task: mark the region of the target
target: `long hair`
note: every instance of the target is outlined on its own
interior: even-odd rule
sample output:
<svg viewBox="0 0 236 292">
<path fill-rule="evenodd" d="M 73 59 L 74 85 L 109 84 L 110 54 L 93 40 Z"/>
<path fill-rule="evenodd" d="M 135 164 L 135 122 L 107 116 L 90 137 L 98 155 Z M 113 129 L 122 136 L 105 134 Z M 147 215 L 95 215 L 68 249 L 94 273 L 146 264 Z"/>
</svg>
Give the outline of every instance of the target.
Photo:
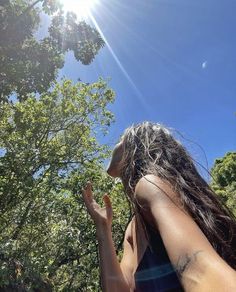
<svg viewBox="0 0 236 292">
<path fill-rule="evenodd" d="M 138 209 L 134 194 L 135 187 L 140 178 L 148 174 L 153 174 L 166 181 L 168 181 L 173 188 L 179 195 L 184 208 L 198 225 L 216 251 L 232 268 L 236 269 L 236 219 L 233 214 L 213 191 L 205 180 L 201 176 L 198 172 L 190 155 L 181 143 L 176 140 L 168 129 L 162 125 L 149 122 L 145 122 L 132 126 L 126 130 L 122 137 L 123 151 L 123 155 L 121 165 L 121 178 L 123 182 L 125 190 L 132 204 L 134 211 Z"/>
</svg>

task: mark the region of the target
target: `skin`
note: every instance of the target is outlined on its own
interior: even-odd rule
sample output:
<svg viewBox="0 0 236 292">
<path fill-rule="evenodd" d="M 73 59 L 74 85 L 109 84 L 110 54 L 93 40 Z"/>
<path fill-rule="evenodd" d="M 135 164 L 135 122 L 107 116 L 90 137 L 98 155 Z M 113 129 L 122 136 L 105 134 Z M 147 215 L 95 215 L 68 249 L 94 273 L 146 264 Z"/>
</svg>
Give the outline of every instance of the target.
<svg viewBox="0 0 236 292">
<path fill-rule="evenodd" d="M 179 200 L 178 194 L 174 192 L 169 183 L 164 181 L 153 175 L 148 175 L 140 179 L 136 187 L 134 196 L 142 207 L 142 214 L 146 221 L 153 226 L 159 231 L 172 264 L 176 270 L 179 278 L 185 291 L 194 292 L 230 292 L 236 291 L 236 273 L 215 251 L 207 239 L 198 226 L 184 209 Z M 88 211 L 96 226 L 100 258 L 100 267 L 103 292 L 107 292 L 111 291 L 118 292 L 134 291 L 135 287 L 134 278 L 134 274 L 147 246 L 147 242 L 145 238 L 144 233 L 136 218 L 132 219 L 125 233 L 123 258 L 120 264 L 118 261 L 116 255 L 111 233 L 112 217 L 112 205 L 109 197 L 106 193 L 103 198 L 105 207 L 99 206 L 93 198 L 91 182 L 83 191 L 84 200 Z M 111 161 L 106 172 L 115 178 L 120 176 L 120 164 L 122 157 L 122 143 L 118 143 L 114 149 Z"/>
<path fill-rule="evenodd" d="M 115 177 L 119 177 L 120 175 L 120 165 L 122 157 L 123 149 L 123 147 L 122 142 L 120 142 L 114 147 L 111 159 L 107 169 L 107 172 L 110 176 Z"/>
</svg>

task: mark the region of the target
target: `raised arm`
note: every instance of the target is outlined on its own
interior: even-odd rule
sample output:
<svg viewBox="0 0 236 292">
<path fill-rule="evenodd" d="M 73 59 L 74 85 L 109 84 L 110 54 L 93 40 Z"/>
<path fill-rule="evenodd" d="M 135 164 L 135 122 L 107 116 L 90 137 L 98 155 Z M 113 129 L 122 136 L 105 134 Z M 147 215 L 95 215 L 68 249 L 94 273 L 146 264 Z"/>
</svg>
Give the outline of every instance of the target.
<svg viewBox="0 0 236 292">
<path fill-rule="evenodd" d="M 88 211 L 94 222 L 96 226 L 96 231 L 98 243 L 99 251 L 99 257 L 100 269 L 102 284 L 102 288 L 103 292 L 130 292 L 131 290 L 128 279 L 129 268 L 129 261 L 128 257 L 131 256 L 129 247 L 126 241 L 129 231 L 126 232 L 124 247 L 124 255 L 121 266 L 118 261 L 112 237 L 111 227 L 112 223 L 112 208 L 109 196 L 105 195 L 103 199 L 104 199 L 105 207 L 101 208 L 96 202 L 93 197 L 92 191 L 91 184 L 88 184 L 83 193 L 84 200 Z"/>
<path fill-rule="evenodd" d="M 139 203 L 143 208 L 144 216 L 151 215 L 151 219 L 160 233 L 169 257 L 179 276 L 185 291 L 192 292 L 208 292 L 212 291 L 217 292 L 232 292 L 236 291 L 236 272 L 219 256 L 211 245 L 206 237 L 190 215 L 184 210 L 179 201 L 178 194 L 173 191 L 169 184 L 152 175 L 147 175 L 140 180 L 137 185 L 135 195 Z"/>
</svg>

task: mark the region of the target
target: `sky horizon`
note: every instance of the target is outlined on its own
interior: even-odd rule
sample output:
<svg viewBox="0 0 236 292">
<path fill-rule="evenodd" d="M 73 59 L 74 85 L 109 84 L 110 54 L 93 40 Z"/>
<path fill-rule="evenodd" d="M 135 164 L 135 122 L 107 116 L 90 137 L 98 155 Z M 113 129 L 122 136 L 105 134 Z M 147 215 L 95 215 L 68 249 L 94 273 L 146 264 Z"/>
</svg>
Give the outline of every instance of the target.
<svg viewBox="0 0 236 292">
<path fill-rule="evenodd" d="M 89 21 L 93 25 L 100 31 L 106 42 L 106 46 L 100 51 L 91 65 L 84 66 L 76 61 L 72 53 L 67 53 L 65 65 L 59 73 L 59 79 L 63 76 L 76 82 L 79 78 L 84 82 L 95 82 L 99 77 L 110 78 L 109 85 L 116 93 L 115 104 L 109 107 L 115 115 L 116 122 L 111 127 L 108 135 L 101 141 L 112 145 L 116 142 L 124 130 L 132 124 L 146 120 L 161 123 L 178 131 L 185 137 L 182 142 L 197 161 L 210 169 L 213 165 L 215 159 L 224 156 L 226 152 L 235 151 L 236 141 L 236 54 L 236 36 L 235 32 L 236 20 L 234 13 L 236 9 L 236 2 L 227 0 L 221 3 L 210 0 L 190 1 L 185 0 L 175 1 L 157 1 L 151 0 L 147 1 L 137 0 L 129 2 L 122 0 L 98 0 L 95 8 L 91 11 L 92 16 Z"/>
</svg>

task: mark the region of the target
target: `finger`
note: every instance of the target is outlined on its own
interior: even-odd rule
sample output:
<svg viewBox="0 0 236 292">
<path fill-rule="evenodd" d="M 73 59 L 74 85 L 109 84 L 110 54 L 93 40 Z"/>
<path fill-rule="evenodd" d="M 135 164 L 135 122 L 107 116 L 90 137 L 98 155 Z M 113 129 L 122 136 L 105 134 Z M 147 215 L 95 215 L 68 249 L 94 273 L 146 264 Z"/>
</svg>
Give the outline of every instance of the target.
<svg viewBox="0 0 236 292">
<path fill-rule="evenodd" d="M 85 189 L 82 189 L 82 193 L 83 199 L 87 208 L 87 209 L 91 209 L 92 203 L 93 203 L 93 199 L 90 193 L 87 193 L 89 192 Z"/>
<path fill-rule="evenodd" d="M 88 211 L 90 212 L 91 208 L 91 203 L 88 198 L 86 193 L 85 190 L 82 190 L 82 194 L 84 202 Z"/>
<path fill-rule="evenodd" d="M 103 197 L 103 200 L 105 204 L 107 216 L 109 218 L 111 218 L 113 214 L 112 206 L 110 198 L 106 193 Z"/>
<path fill-rule="evenodd" d="M 93 201 L 92 185 L 91 182 L 88 182 L 85 188 L 85 189 L 82 190 L 83 195 L 84 199 L 86 199 L 87 202 L 92 203 Z"/>
</svg>

